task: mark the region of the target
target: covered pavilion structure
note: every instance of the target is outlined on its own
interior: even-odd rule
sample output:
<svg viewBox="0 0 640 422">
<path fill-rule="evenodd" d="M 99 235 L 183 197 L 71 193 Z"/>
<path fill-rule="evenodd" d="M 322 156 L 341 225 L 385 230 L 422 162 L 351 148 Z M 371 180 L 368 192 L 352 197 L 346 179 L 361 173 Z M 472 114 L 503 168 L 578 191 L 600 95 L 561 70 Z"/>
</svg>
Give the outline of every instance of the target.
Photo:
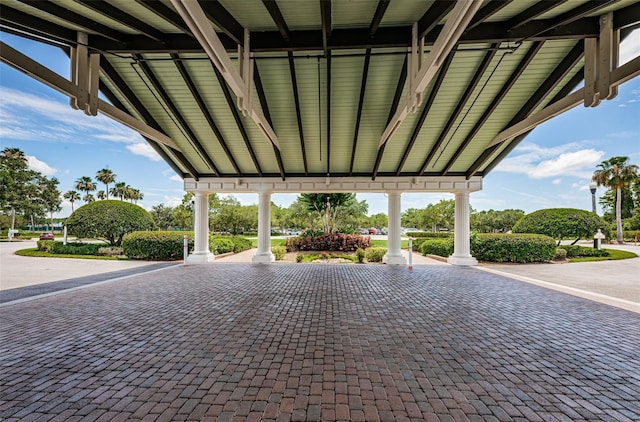
<svg viewBox="0 0 640 422">
<path fill-rule="evenodd" d="M 404 264 L 400 249 L 400 213 L 402 192 L 451 192 L 455 194 L 455 251 L 448 261 L 457 265 L 475 265 L 469 246 L 469 193 L 482 189 L 482 180 L 535 126 L 577 105 L 592 107 L 616 95 L 618 85 L 640 74 L 640 56 L 619 66 L 618 43 L 640 24 L 640 3 L 634 0 L 519 0 L 363 0 L 359 1 L 191 0 L 36 0 L 1 0 L 0 30 L 61 47 L 70 57 L 70 79 L 64 78 L 7 44 L 0 45 L 0 59 L 70 97 L 70 106 L 90 115 L 104 114 L 138 131 L 184 181 L 185 190 L 195 193 L 195 249 L 190 262 L 209 262 L 207 196 L 213 192 L 257 192 L 259 196 L 259 247 L 253 262 L 273 262 L 269 247 L 270 195 L 275 192 L 384 192 L 388 195 L 389 235 L 387 264 Z"/>
</svg>

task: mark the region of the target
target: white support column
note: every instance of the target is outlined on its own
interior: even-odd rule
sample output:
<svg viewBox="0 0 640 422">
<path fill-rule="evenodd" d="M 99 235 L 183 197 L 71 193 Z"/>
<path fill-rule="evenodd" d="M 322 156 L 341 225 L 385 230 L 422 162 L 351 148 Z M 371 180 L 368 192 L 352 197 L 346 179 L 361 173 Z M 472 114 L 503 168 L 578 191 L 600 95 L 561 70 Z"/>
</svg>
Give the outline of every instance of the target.
<svg viewBox="0 0 640 422">
<path fill-rule="evenodd" d="M 209 211 L 208 204 L 209 192 L 195 192 L 194 215 L 194 233 L 195 237 L 194 242 L 194 252 L 188 256 L 187 262 L 190 264 L 201 263 L 206 263 L 214 260 L 214 257 L 209 248 Z"/>
<path fill-rule="evenodd" d="M 454 265 L 467 266 L 477 265 L 477 261 L 470 253 L 470 214 L 469 191 L 460 191 L 455 193 L 455 221 L 454 244 L 454 253 L 448 258 L 447 262 Z"/>
<path fill-rule="evenodd" d="M 259 191 L 258 218 L 258 249 L 252 260 L 253 263 L 270 263 L 275 261 L 275 258 L 271 251 L 270 244 L 271 229 L 270 226 L 270 219 L 271 193 L 267 191 Z"/>
<path fill-rule="evenodd" d="M 383 258 L 383 263 L 390 265 L 406 265 L 406 260 L 401 251 L 401 191 L 387 191 L 388 201 L 388 219 L 389 223 L 388 232 L 388 245 L 387 252 Z"/>
</svg>

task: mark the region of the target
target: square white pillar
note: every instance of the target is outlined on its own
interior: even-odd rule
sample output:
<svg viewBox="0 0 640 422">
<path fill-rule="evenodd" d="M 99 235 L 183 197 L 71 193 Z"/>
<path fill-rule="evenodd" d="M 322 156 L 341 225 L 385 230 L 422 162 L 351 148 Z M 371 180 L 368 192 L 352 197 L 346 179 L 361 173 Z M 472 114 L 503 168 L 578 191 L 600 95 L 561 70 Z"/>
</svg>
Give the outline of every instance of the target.
<svg viewBox="0 0 640 422">
<path fill-rule="evenodd" d="M 270 241 L 271 231 L 270 225 L 271 193 L 262 191 L 264 192 L 259 192 L 258 217 L 258 248 L 256 253 L 252 259 L 252 263 L 270 263 L 275 261 L 275 256 L 272 254 Z"/>
<path fill-rule="evenodd" d="M 477 261 L 470 253 L 470 212 L 469 191 L 460 191 L 455 193 L 455 218 L 454 241 L 454 253 L 447 260 L 448 263 L 460 266 L 470 266 L 477 265 Z"/>
<path fill-rule="evenodd" d="M 406 258 L 402 255 L 401 246 L 401 192 L 397 191 L 387 192 L 388 202 L 388 241 L 387 252 L 383 258 L 383 263 L 390 265 L 406 265 Z"/>
<path fill-rule="evenodd" d="M 209 192 L 195 192 L 194 211 L 194 251 L 187 257 L 187 263 L 191 264 L 204 263 L 210 262 L 214 260 L 214 256 L 209 249 L 209 208 L 208 206 Z"/>
</svg>

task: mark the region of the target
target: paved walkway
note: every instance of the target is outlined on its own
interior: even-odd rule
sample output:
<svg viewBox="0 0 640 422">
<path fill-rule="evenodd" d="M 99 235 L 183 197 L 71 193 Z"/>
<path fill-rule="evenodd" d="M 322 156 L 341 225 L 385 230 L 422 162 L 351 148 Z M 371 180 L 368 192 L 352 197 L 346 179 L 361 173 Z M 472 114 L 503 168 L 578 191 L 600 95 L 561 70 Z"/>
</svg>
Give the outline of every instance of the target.
<svg viewBox="0 0 640 422">
<path fill-rule="evenodd" d="M 491 421 L 640 420 L 640 315 L 475 269 L 441 265 L 404 267 L 309 264 L 256 265 L 219 263 L 215 265 L 179 266 L 0 308 L 0 420 L 115 420 L 320 421 L 347 420 L 360 421 L 456 420 Z"/>
</svg>

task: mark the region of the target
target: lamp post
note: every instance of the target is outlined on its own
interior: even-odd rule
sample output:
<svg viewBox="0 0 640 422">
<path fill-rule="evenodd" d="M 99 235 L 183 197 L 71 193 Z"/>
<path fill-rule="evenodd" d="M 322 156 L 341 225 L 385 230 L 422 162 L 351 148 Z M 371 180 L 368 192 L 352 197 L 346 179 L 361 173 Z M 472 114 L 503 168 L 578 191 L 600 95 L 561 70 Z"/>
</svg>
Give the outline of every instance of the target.
<svg viewBox="0 0 640 422">
<path fill-rule="evenodd" d="M 593 182 L 592 181 L 589 185 L 590 193 L 591 191 L 592 201 L 592 212 L 595 214 L 597 214 L 596 207 L 596 197 L 595 195 L 597 187 L 597 183 Z"/>
</svg>

